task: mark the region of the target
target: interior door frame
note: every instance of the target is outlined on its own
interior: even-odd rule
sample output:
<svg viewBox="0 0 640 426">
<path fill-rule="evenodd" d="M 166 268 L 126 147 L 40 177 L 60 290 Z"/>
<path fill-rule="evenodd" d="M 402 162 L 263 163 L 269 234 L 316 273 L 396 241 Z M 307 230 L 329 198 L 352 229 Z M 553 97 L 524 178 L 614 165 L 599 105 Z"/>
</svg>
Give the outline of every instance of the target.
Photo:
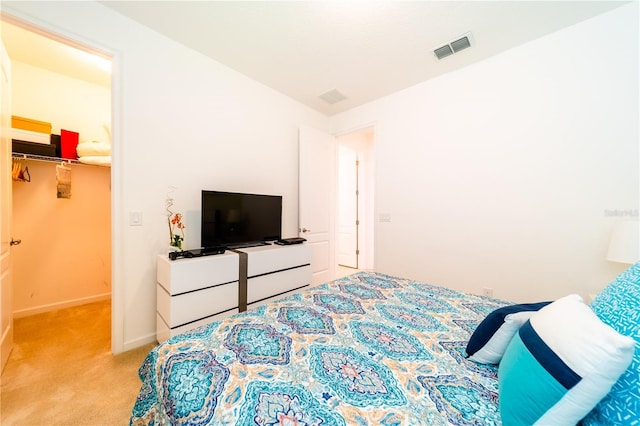
<svg viewBox="0 0 640 426">
<path fill-rule="evenodd" d="M 120 106 L 122 97 L 122 62 L 121 53 L 117 50 L 88 39 L 83 38 L 73 33 L 45 22 L 36 22 L 30 17 L 18 12 L 7 13 L 6 8 L 0 14 L 0 20 L 8 22 L 44 36 L 95 55 L 104 57 L 111 61 L 111 169 L 110 177 L 111 193 L 111 326 L 111 353 L 116 354 L 124 352 L 124 244 L 123 239 L 125 223 L 119 212 L 123 211 L 121 167 L 124 148 L 121 143 L 121 110 Z"/>
<path fill-rule="evenodd" d="M 350 127 L 346 129 L 338 131 L 334 133 L 337 142 L 337 146 L 341 144 L 340 138 L 353 134 L 362 132 L 368 129 L 372 129 L 373 137 L 371 143 L 371 157 L 370 159 L 373 164 L 367 165 L 373 168 L 370 180 L 368 179 L 366 183 L 372 187 L 370 195 L 372 197 L 370 209 L 358 210 L 358 219 L 361 223 L 358 227 L 358 268 L 365 270 L 374 270 L 376 262 L 375 259 L 375 248 L 377 240 L 376 225 L 377 198 L 375 196 L 375 189 L 377 185 L 377 176 L 375 166 L 377 162 L 376 138 L 380 130 L 380 125 L 374 121 Z M 363 159 L 357 154 L 359 165 L 359 169 L 362 170 Z M 361 186 L 362 182 L 360 180 L 358 191 L 361 191 Z M 361 192 L 358 199 L 362 198 Z M 363 244 L 363 238 L 367 240 Z M 363 225 L 363 219 L 365 222 L 366 226 Z"/>
<path fill-rule="evenodd" d="M 10 146 L 11 142 L 9 138 L 11 106 L 11 62 L 4 45 L 0 39 L 0 76 L 2 80 L 0 84 L 0 139 L 0 157 L 3 164 L 0 167 L 1 174 L 0 179 L 0 192 L 2 196 L 2 208 L 0 212 L 0 320 L 0 374 L 2 373 L 14 346 L 14 325 L 12 299 L 13 290 L 11 252 L 13 244 L 12 223 L 12 192 L 13 176 L 12 167 L 13 163 Z"/>
<path fill-rule="evenodd" d="M 336 217 L 336 265 L 354 269 L 359 269 L 359 190 L 358 186 L 359 180 L 359 159 L 357 150 L 346 144 L 338 142 L 336 147 L 337 155 L 336 204 L 337 208 Z M 348 221 L 344 222 L 345 212 L 349 213 Z M 343 244 L 347 235 L 349 240 L 347 244 Z M 345 251 L 345 245 L 354 251 Z M 344 180 L 353 178 L 352 182 Z M 344 171 L 348 176 L 343 176 Z"/>
</svg>

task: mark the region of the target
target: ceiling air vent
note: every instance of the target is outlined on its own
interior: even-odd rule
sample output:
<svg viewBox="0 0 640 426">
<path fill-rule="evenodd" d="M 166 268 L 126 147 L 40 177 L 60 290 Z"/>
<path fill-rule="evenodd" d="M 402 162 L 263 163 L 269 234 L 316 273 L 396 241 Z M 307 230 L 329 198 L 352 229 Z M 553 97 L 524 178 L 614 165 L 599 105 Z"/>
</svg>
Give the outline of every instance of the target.
<svg viewBox="0 0 640 426">
<path fill-rule="evenodd" d="M 434 50 L 435 57 L 439 60 L 458 52 L 467 48 L 471 47 L 471 33 L 467 33 L 462 37 Z"/>
<path fill-rule="evenodd" d="M 451 46 L 454 52 L 458 52 L 471 46 L 470 43 L 468 36 L 465 36 L 461 38 L 452 42 L 451 41 Z"/>
<path fill-rule="evenodd" d="M 434 50 L 435 56 L 439 59 L 441 59 L 448 56 L 453 54 L 454 53 L 452 49 L 449 45 L 446 45 L 441 47 Z"/>
<path fill-rule="evenodd" d="M 344 100 L 348 98 L 336 89 L 333 89 L 319 96 L 319 98 L 330 104 L 334 104 Z"/>
</svg>

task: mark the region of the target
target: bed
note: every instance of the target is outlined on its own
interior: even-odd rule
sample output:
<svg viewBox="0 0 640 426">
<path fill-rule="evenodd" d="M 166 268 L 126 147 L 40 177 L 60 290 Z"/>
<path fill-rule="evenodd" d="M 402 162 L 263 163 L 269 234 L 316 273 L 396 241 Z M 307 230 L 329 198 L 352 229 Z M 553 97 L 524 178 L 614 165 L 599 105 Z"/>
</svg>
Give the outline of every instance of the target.
<svg viewBox="0 0 640 426">
<path fill-rule="evenodd" d="M 138 372 L 143 384 L 132 411 L 131 424 L 248 425 L 296 424 L 315 425 L 499 425 L 497 366 L 478 364 L 466 359 L 465 348 L 470 335 L 484 317 L 507 302 L 383 274 L 361 272 L 325 284 L 171 338 L 152 350 Z"/>
</svg>

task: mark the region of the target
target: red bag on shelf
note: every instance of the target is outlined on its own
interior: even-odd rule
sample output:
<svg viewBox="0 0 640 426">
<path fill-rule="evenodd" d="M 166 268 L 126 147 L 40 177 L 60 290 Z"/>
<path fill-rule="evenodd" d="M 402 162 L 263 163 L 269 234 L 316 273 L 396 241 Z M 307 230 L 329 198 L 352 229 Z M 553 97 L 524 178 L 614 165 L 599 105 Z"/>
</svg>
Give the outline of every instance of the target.
<svg viewBox="0 0 640 426">
<path fill-rule="evenodd" d="M 61 157 L 68 159 L 76 159 L 78 158 L 76 150 L 79 140 L 79 133 L 67 130 L 61 129 Z"/>
</svg>

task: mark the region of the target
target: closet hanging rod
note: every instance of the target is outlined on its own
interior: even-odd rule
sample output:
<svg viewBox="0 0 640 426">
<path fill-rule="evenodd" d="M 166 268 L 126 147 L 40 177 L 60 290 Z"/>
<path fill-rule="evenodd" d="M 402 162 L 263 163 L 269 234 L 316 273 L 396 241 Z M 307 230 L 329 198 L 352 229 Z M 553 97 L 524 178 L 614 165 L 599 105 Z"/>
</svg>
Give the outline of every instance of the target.
<svg viewBox="0 0 640 426">
<path fill-rule="evenodd" d="M 38 161 L 59 163 L 62 162 L 68 164 L 84 164 L 79 161 L 74 159 L 69 159 L 31 154 L 12 152 L 12 158 L 28 160 L 33 160 Z"/>
</svg>

